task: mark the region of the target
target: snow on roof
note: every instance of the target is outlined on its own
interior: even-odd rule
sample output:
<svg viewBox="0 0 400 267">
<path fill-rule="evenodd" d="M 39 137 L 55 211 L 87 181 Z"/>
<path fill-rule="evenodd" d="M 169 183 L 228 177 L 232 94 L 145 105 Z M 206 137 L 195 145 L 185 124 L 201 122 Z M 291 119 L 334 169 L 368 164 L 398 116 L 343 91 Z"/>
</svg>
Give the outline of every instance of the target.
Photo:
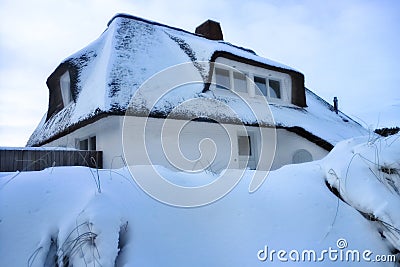
<svg viewBox="0 0 400 267">
<path fill-rule="evenodd" d="M 370 134 L 370 132 L 345 114 L 339 111 L 338 114 L 335 113 L 332 106 L 310 90 L 306 89 L 306 95 L 308 107 L 295 109 L 277 105 L 271 105 L 271 109 L 274 116 L 275 122 L 277 127 L 300 127 L 315 136 L 321 138 L 330 144 L 334 145 L 343 140 L 353 137 L 366 135 Z"/>
<path fill-rule="evenodd" d="M 118 14 L 110 21 L 106 30 L 99 38 L 83 49 L 64 60 L 52 75 L 62 68 L 73 69 L 75 74 L 71 77 L 73 101 L 61 110 L 52 114 L 49 107 L 49 116 L 45 116 L 28 141 L 27 146 L 35 146 L 40 145 L 102 117 L 110 115 L 124 115 L 132 97 L 146 80 L 163 70 L 183 63 L 192 62 L 205 82 L 208 82 L 209 66 L 195 62 L 210 62 L 216 53 L 223 52 L 276 68 L 291 71 L 298 73 L 298 71 L 282 64 L 258 56 L 251 50 L 235 46 L 227 42 L 210 40 L 204 37 L 175 28 L 125 14 Z M 366 130 L 343 114 L 337 115 L 331 111 L 331 106 L 307 89 L 307 108 L 300 108 L 293 105 L 270 105 L 274 118 L 261 118 L 262 124 L 288 128 L 296 127 L 333 145 L 342 140 L 351 137 L 366 134 Z M 203 92 L 204 86 L 193 85 L 181 96 L 168 99 L 169 105 L 177 105 L 185 100 L 193 98 L 211 98 L 211 95 Z M 240 120 L 248 125 L 259 124 L 246 108 L 241 109 L 234 96 L 225 100 L 227 105 L 239 111 Z M 193 106 L 181 112 L 200 114 L 205 116 L 222 118 L 227 115 L 217 107 L 213 108 Z M 158 107 L 158 111 L 168 116 L 168 107 Z M 49 87 L 51 95 L 53 89 Z M 226 117 L 227 122 L 231 121 Z"/>
</svg>

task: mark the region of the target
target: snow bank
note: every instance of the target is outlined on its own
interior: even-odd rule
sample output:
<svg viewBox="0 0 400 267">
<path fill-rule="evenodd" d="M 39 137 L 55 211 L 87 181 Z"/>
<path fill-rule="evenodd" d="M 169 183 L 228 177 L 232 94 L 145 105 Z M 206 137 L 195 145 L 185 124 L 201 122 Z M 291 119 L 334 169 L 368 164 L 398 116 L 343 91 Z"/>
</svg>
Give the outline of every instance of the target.
<svg viewBox="0 0 400 267">
<path fill-rule="evenodd" d="M 346 261 L 344 257 L 333 260 L 321 252 L 336 250 L 336 255 L 344 255 L 348 251 L 372 252 L 369 257 L 373 259 L 377 255 L 390 255 L 398 244 L 393 240 L 397 231 L 392 231 L 392 239 L 388 238 L 387 229 L 380 233 L 381 226 L 368 220 L 357 210 L 374 215 L 379 220 L 399 229 L 399 183 L 400 141 L 399 136 L 376 140 L 356 139 L 342 142 L 322 161 L 286 166 L 270 173 L 262 186 L 256 192 L 249 194 L 248 187 L 255 171 L 246 171 L 238 185 L 223 198 L 211 204 L 195 208 L 181 208 L 165 205 L 144 193 L 133 180 L 127 168 L 116 170 L 97 170 L 81 167 L 56 167 L 37 172 L 15 173 L 0 177 L 0 266 L 55 266 L 56 260 L 60 266 L 118 266 L 313 266 L 366 266 L 365 259 Z M 215 173 L 199 173 L 194 176 L 174 172 L 155 165 L 156 170 L 167 176 L 169 181 L 188 186 L 195 186 L 215 179 Z M 316 251 L 317 259 L 294 261 L 288 257 L 297 255 L 294 251 L 300 251 L 300 255 Z M 326 184 L 326 180 L 339 191 L 340 195 L 348 204 L 336 197 Z M 277 253 L 271 255 L 271 250 L 286 251 L 285 262 L 278 259 Z M 368 262 L 368 266 L 394 266 L 393 262 Z M 152 166 L 136 166 L 137 173 L 145 173 Z M 392 176 L 392 183 L 386 180 Z"/>
<path fill-rule="evenodd" d="M 341 197 L 350 205 L 362 213 L 368 218 L 376 222 L 375 224 L 379 232 L 387 238 L 391 245 L 400 251 L 400 144 L 399 135 L 383 138 L 370 139 L 372 137 L 364 137 L 341 142 L 324 160 L 327 179 L 330 185 L 337 190 Z M 336 160 L 339 154 L 342 160 Z"/>
</svg>

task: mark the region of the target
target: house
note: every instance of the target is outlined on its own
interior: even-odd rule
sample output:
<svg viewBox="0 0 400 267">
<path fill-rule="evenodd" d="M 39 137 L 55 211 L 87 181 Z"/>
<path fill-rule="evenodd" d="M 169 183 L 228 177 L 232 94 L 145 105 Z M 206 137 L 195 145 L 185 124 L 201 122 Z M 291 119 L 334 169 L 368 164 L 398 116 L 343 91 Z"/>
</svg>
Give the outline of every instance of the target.
<svg viewBox="0 0 400 267">
<path fill-rule="evenodd" d="M 225 42 L 219 23 L 209 20 L 197 27 L 195 33 L 125 14 L 117 14 L 110 21 L 107 28 L 98 39 L 63 61 L 48 78 L 49 98 L 48 110 L 28 141 L 27 146 L 71 147 L 86 150 L 103 150 L 103 167 L 108 168 L 118 168 L 126 164 L 140 165 L 153 164 L 193 171 L 207 169 L 217 172 L 225 168 L 276 169 L 284 165 L 321 159 L 341 140 L 368 133 L 366 129 L 341 112 L 335 112 L 333 107 L 304 86 L 304 74 L 292 68 L 257 55 L 254 51 Z"/>
</svg>

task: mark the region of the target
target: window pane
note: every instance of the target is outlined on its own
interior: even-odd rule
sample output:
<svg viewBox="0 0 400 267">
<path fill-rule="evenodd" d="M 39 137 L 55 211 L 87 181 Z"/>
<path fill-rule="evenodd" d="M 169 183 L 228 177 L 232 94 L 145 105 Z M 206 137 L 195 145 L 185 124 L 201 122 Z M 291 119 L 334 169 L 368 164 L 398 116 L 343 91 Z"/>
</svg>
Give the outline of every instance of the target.
<svg viewBox="0 0 400 267">
<path fill-rule="evenodd" d="M 216 80 L 216 84 L 217 88 L 226 89 L 228 89 L 229 90 L 231 86 L 230 85 L 230 81 L 229 72 L 228 70 L 220 69 L 216 68 L 215 70 Z"/>
<path fill-rule="evenodd" d="M 88 139 L 83 139 L 85 140 L 81 140 L 79 143 L 79 146 L 80 150 L 88 150 Z"/>
<path fill-rule="evenodd" d="M 237 92 L 242 92 L 246 93 L 247 91 L 247 86 L 246 75 L 242 73 L 236 72 L 233 73 L 234 79 L 234 90 Z"/>
<path fill-rule="evenodd" d="M 279 81 L 275 80 L 269 80 L 269 94 L 271 98 L 281 98 L 280 83 Z"/>
<path fill-rule="evenodd" d="M 238 141 L 239 155 L 242 156 L 251 156 L 251 149 L 250 136 L 240 136 L 238 137 Z"/>
<path fill-rule="evenodd" d="M 261 95 L 267 96 L 267 94 L 266 79 L 264 78 L 258 77 L 254 77 L 254 81 L 255 83 L 258 88 L 258 91 L 256 87 L 256 94 Z"/>
<path fill-rule="evenodd" d="M 72 98 L 70 86 L 70 78 L 69 71 L 66 71 L 60 78 L 60 85 L 63 102 L 64 106 L 68 105 L 72 100 Z"/>
<path fill-rule="evenodd" d="M 91 138 L 90 136 L 89 145 L 89 150 L 96 150 L 96 136 L 92 136 Z"/>
</svg>

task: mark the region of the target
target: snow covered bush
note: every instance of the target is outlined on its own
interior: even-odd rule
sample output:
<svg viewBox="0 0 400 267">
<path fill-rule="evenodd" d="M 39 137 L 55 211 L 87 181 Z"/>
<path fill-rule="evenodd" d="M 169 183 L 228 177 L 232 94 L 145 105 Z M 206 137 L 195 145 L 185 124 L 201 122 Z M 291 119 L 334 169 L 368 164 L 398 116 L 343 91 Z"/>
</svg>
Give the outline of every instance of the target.
<svg viewBox="0 0 400 267">
<path fill-rule="evenodd" d="M 335 188 L 343 200 L 361 213 L 368 219 L 375 222 L 374 224 L 383 237 L 385 237 L 395 250 L 400 250 L 400 152 L 399 139 L 400 135 L 393 135 L 393 136 L 366 141 L 365 138 L 354 139 L 342 142 L 336 146 L 330 154 L 323 160 L 327 167 L 327 180 L 331 186 Z M 340 154 L 340 160 L 337 160 Z"/>
</svg>

